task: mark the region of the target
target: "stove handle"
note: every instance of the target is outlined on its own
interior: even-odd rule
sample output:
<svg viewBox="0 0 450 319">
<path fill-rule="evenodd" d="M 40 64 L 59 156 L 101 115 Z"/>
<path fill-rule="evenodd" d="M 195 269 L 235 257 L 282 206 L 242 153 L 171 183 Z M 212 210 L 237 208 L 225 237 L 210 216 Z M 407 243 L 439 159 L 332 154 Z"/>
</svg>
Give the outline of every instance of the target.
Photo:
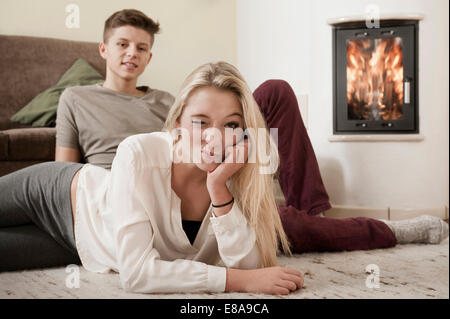
<svg viewBox="0 0 450 319">
<path fill-rule="evenodd" d="M 405 78 L 404 83 L 404 104 L 409 104 L 410 102 L 410 80 L 409 78 Z"/>
</svg>

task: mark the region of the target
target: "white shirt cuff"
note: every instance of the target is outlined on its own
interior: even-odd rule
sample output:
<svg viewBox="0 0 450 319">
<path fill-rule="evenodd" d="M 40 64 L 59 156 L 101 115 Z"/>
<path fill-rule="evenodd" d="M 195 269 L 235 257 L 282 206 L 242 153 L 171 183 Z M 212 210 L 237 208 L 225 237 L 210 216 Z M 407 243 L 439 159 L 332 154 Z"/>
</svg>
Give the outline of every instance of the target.
<svg viewBox="0 0 450 319">
<path fill-rule="evenodd" d="M 226 232 L 231 230 L 235 230 L 236 226 L 243 226 L 247 224 L 247 221 L 236 203 L 233 203 L 231 210 L 226 214 L 215 218 L 214 212 L 210 218 L 211 225 L 216 234 L 222 234 Z"/>
<path fill-rule="evenodd" d="M 226 283 L 226 268 L 217 266 L 208 265 L 208 279 L 207 283 L 208 287 L 208 291 L 213 292 L 223 292 L 225 291 Z"/>
</svg>

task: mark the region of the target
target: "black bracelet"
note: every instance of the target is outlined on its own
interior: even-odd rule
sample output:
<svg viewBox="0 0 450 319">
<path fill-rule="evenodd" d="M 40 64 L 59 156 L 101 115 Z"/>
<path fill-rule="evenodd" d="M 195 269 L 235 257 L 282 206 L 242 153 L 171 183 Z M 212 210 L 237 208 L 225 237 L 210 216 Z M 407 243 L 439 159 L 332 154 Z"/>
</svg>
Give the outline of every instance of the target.
<svg viewBox="0 0 450 319">
<path fill-rule="evenodd" d="M 229 205 L 234 202 L 234 197 L 232 197 L 232 199 L 228 202 L 224 204 L 218 205 L 216 205 L 212 204 L 212 207 L 215 208 L 225 207 L 225 206 Z"/>
</svg>

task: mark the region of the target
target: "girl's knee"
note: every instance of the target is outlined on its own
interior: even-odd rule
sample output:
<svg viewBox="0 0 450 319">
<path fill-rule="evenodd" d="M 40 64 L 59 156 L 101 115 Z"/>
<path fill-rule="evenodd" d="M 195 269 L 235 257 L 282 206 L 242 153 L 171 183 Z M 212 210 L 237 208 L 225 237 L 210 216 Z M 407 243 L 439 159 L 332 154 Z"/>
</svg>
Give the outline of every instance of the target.
<svg viewBox="0 0 450 319">
<path fill-rule="evenodd" d="M 265 81 L 257 88 L 264 88 L 265 91 L 271 91 L 278 94 L 287 95 L 294 94 L 293 90 L 289 83 L 287 81 L 280 79 L 270 79 Z"/>
</svg>

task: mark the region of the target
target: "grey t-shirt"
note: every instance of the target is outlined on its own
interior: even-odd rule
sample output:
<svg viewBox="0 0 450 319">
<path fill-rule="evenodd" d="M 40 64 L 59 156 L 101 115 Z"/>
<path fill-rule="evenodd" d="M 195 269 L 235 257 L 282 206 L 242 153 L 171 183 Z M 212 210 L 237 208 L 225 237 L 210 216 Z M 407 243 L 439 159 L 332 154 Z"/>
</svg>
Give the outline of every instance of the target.
<svg viewBox="0 0 450 319">
<path fill-rule="evenodd" d="M 100 84 L 86 86 L 76 86 L 65 89 L 59 100 L 56 122 L 56 146 L 79 149 L 84 160 L 88 163 L 110 169 L 118 146 L 121 141 L 130 135 L 160 131 L 162 128 L 170 108 L 174 102 L 174 98 L 170 93 L 145 87 L 137 88 L 147 93 L 141 97 L 118 92 L 104 87 Z"/>
</svg>

